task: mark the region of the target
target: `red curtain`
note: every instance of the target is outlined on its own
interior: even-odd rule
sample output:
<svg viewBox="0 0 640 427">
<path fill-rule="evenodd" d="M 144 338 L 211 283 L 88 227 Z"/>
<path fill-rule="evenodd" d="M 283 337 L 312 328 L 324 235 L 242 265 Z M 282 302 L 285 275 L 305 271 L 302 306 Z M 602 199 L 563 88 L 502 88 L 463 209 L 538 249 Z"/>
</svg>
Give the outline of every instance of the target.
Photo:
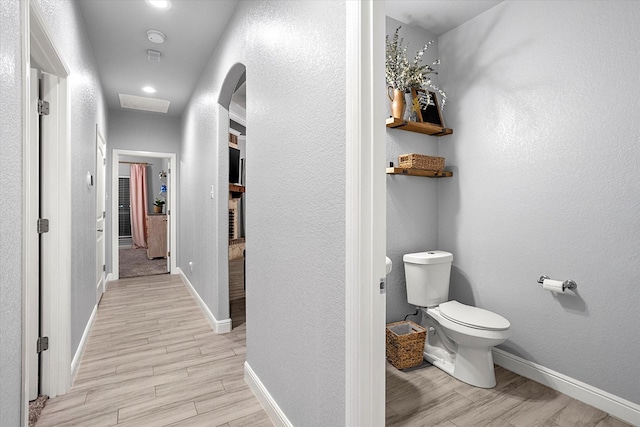
<svg viewBox="0 0 640 427">
<path fill-rule="evenodd" d="M 147 248 L 145 232 L 147 213 L 147 190 L 146 165 L 142 164 L 130 164 L 130 195 L 131 217 L 131 228 L 133 244 L 133 248 Z"/>
</svg>

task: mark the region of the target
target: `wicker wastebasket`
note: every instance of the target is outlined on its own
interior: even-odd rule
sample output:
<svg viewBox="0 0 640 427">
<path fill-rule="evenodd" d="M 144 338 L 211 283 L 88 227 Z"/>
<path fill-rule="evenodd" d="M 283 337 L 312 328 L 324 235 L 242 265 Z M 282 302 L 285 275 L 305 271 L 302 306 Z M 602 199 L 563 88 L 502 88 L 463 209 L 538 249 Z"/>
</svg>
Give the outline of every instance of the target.
<svg viewBox="0 0 640 427">
<path fill-rule="evenodd" d="M 426 335 L 426 329 L 416 323 L 409 321 L 401 321 L 386 325 L 386 355 L 387 359 L 392 365 L 398 369 L 404 369 L 416 366 L 422 364 Z"/>
</svg>

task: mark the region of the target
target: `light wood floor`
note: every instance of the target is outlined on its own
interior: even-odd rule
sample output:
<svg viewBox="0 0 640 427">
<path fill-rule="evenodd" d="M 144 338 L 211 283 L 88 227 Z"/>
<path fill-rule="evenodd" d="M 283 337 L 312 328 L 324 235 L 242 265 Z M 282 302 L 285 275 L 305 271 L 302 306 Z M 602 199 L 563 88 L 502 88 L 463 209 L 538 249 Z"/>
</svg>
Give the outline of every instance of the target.
<svg viewBox="0 0 640 427">
<path fill-rule="evenodd" d="M 244 285 L 244 258 L 238 258 L 240 259 L 229 260 L 229 284 L 230 282 L 229 297 L 230 301 L 238 300 L 245 298 Z"/>
<path fill-rule="evenodd" d="M 101 302 L 76 379 L 69 393 L 49 400 L 36 427 L 77 425 L 94 427 L 103 426 L 273 426 L 243 378 L 246 326 L 244 312 L 244 298 L 237 298 L 230 304 L 234 328 L 229 334 L 215 334 L 179 277 L 174 274 L 127 279 L 111 282 Z"/>
<path fill-rule="evenodd" d="M 497 386 L 492 389 L 484 389 L 473 387 L 454 378 L 424 361 L 420 367 L 399 371 L 387 362 L 386 381 L 386 426 L 399 426 L 478 427 L 482 426 L 503 427 L 586 427 L 590 426 L 605 427 L 625 427 L 629 425 L 611 417 L 606 413 L 500 367 L 496 367 Z"/>
<path fill-rule="evenodd" d="M 242 285 L 241 262 L 231 262 L 230 267 L 230 297 L 234 331 L 221 335 L 214 333 L 179 277 L 174 275 L 149 276 L 111 282 L 101 302 L 76 381 L 68 394 L 49 400 L 36 427 L 59 426 L 221 426 L 273 426 L 243 379 L 246 328 Z M 452 427 L 477 426 L 512 427 L 527 426 L 560 427 L 578 426 L 617 427 L 629 426 L 594 408 L 498 367 L 496 371 L 498 383 L 494 390 L 479 389 L 461 382 L 425 362 L 421 367 L 400 372 L 387 363 L 386 379 L 387 385 L 386 426 L 431 426 Z"/>
</svg>

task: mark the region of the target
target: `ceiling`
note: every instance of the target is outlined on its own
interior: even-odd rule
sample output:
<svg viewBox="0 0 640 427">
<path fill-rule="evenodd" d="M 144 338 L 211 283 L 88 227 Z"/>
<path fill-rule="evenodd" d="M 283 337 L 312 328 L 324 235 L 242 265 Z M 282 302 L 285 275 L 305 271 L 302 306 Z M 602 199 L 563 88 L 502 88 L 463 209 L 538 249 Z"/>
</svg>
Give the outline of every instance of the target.
<svg viewBox="0 0 640 427">
<path fill-rule="evenodd" d="M 172 7 L 167 10 L 156 10 L 144 0 L 77 0 L 92 47 L 105 96 L 107 107 L 111 109 L 121 109 L 119 94 L 140 97 L 171 101 L 167 115 L 181 116 L 192 92 L 238 4 L 238 0 L 172 0 Z M 386 0 L 386 14 L 402 22 L 422 28 L 435 35 L 441 35 L 498 4 L 500 0 Z M 164 44 L 156 44 L 147 39 L 147 30 L 158 30 L 166 36 Z M 149 61 L 147 53 L 149 49 L 160 52 L 160 62 Z M 147 94 L 142 91 L 142 86 L 152 86 L 158 91 L 154 94 Z M 236 94 L 234 102 L 244 104 L 244 94 Z"/>
<path fill-rule="evenodd" d="M 484 12 L 502 2 L 504 0 L 386 0 L 385 11 L 386 9 L 386 15 L 404 23 L 418 27 L 436 36 L 442 35 Z"/>
<path fill-rule="evenodd" d="M 172 0 L 172 7 L 167 10 L 159 10 L 151 6 L 144 0 L 79 0 L 78 2 L 96 61 L 108 108 L 120 109 L 119 93 L 171 101 L 167 115 L 174 116 L 181 115 L 198 80 L 225 28 L 236 8 L 239 0 Z M 156 44 L 147 39 L 147 30 L 161 31 L 166 36 L 164 44 Z M 149 61 L 146 54 L 149 49 L 159 51 L 161 55 L 159 62 Z M 151 95 L 143 92 L 140 88 L 149 85 L 158 91 Z"/>
</svg>

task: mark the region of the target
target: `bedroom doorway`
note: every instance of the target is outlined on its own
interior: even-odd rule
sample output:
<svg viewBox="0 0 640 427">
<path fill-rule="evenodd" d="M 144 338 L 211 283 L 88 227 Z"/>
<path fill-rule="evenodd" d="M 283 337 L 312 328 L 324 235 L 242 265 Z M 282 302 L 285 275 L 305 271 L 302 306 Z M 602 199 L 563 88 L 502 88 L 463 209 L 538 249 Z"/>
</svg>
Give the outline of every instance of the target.
<svg viewBox="0 0 640 427">
<path fill-rule="evenodd" d="M 110 276 L 110 280 L 170 273 L 176 272 L 176 217 L 177 211 L 175 190 L 177 182 L 175 170 L 172 169 L 176 162 L 174 153 L 162 153 L 125 150 L 113 150 L 112 162 L 111 245 L 112 270 Z"/>
</svg>

